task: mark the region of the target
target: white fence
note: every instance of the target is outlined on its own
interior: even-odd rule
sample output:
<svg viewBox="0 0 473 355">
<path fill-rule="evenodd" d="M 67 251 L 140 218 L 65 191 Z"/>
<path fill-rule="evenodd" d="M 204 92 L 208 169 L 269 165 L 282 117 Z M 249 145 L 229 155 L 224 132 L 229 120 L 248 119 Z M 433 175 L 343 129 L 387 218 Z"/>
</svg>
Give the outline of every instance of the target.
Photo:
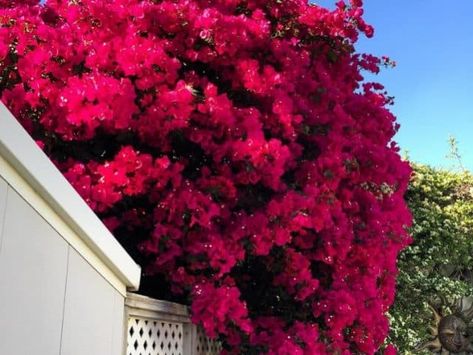
<svg viewBox="0 0 473 355">
<path fill-rule="evenodd" d="M 126 355 L 216 355 L 220 353 L 221 348 L 218 342 L 209 339 L 203 334 L 202 330 L 191 323 L 186 306 L 164 301 L 156 300 L 143 296 L 135 294 L 128 294 L 126 301 L 127 337 Z"/>
</svg>

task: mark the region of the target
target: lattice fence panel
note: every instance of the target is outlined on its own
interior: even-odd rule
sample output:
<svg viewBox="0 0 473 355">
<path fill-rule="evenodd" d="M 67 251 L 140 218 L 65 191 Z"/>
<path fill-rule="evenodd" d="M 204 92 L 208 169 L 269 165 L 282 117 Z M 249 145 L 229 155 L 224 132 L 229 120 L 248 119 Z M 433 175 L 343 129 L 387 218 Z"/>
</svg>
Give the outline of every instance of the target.
<svg viewBox="0 0 473 355">
<path fill-rule="evenodd" d="M 128 332 L 127 355 L 187 355 L 183 353 L 183 324 L 179 323 L 165 322 L 157 320 L 151 320 L 140 318 L 130 317 L 128 321 Z"/>
<path fill-rule="evenodd" d="M 216 355 L 220 354 L 221 350 L 221 346 L 219 342 L 218 341 L 209 339 L 204 333 L 202 329 L 199 328 L 197 331 L 196 344 L 196 354 L 199 355 Z"/>
</svg>

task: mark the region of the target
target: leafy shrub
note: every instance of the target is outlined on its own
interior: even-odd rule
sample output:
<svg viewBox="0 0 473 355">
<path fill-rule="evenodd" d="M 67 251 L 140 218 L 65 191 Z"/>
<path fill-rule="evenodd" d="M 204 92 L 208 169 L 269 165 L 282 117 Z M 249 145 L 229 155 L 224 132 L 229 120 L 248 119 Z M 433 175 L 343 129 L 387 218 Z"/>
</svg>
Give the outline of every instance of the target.
<svg viewBox="0 0 473 355">
<path fill-rule="evenodd" d="M 432 312 L 427 308 L 428 303 L 435 302 L 439 296 L 444 296 L 451 302 L 464 296 L 473 295 L 473 177 L 469 172 L 458 173 L 435 169 L 427 166 L 415 165 L 413 179 L 406 195 L 414 220 L 412 230 L 413 244 L 400 254 L 398 286 L 395 304 L 390 312 L 392 319 L 390 339 L 396 344 L 403 354 L 410 354 L 416 346 L 430 337 L 429 328 L 432 323 Z"/>
<path fill-rule="evenodd" d="M 379 84 L 364 83 L 360 70 L 378 71 L 387 61 L 354 52 L 354 45 L 360 31 L 371 37 L 373 29 L 362 20 L 362 1 L 339 2 L 333 11 L 299 0 L 70 0 L 48 0 L 44 6 L 31 1 L 1 1 L 0 20 L 1 98 L 87 202 L 145 270 L 144 291 L 155 296 L 190 302 L 194 322 L 202 324 L 208 335 L 219 337 L 228 353 L 271 354 L 375 353 L 389 331 L 385 314 L 394 298 L 397 253 L 410 241 L 405 229 L 411 219 L 403 199 L 411 170 L 400 158 L 396 146 L 391 140 L 397 129 L 393 115 L 387 109 L 390 99 Z"/>
</svg>

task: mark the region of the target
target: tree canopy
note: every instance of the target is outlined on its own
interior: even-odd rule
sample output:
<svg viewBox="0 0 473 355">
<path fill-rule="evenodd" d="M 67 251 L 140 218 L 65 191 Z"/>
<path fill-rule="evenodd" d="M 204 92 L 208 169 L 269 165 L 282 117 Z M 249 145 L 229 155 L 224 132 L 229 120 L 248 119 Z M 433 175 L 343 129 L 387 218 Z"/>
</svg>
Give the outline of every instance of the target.
<svg viewBox="0 0 473 355">
<path fill-rule="evenodd" d="M 454 172 L 416 164 L 414 168 L 414 175 L 406 196 L 414 218 L 412 230 L 414 243 L 400 254 L 398 286 L 395 304 L 390 312 L 392 319 L 390 339 L 398 346 L 401 353 L 410 354 L 417 345 L 431 337 L 429 327 L 432 323 L 433 315 L 427 304 L 437 302 L 439 297 L 446 297 L 451 303 L 460 298 L 473 295 L 473 176 L 468 172 Z"/>
<path fill-rule="evenodd" d="M 333 11 L 302 0 L 49 0 L 44 3 L 27 0 L 0 2 L 0 93 L 4 102 L 123 245 L 145 269 L 144 289 L 148 294 L 190 303 L 193 321 L 202 325 L 208 335 L 220 338 L 226 353 L 262 354 L 374 354 L 384 342 L 389 328 L 386 313 L 394 299 L 397 254 L 411 241 L 406 229 L 411 218 L 403 198 L 410 175 L 410 166 L 401 160 L 392 138 L 399 127 L 388 108 L 392 101 L 380 84 L 363 81 L 362 71 L 376 72 L 391 61 L 356 52 L 354 46 L 361 32 L 371 37 L 374 29 L 363 21 L 362 0 L 339 1 Z"/>
</svg>

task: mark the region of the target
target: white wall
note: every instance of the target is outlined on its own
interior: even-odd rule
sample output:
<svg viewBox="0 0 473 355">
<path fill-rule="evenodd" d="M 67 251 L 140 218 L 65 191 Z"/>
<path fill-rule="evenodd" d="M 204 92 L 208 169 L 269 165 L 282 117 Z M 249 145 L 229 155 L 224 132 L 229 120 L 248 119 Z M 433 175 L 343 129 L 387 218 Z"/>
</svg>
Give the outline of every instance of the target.
<svg viewBox="0 0 473 355">
<path fill-rule="evenodd" d="M 0 174 L 8 184 L 14 188 L 48 223 L 92 265 L 125 296 L 126 289 L 137 290 L 139 286 L 141 272 L 140 268 L 120 245 L 95 214 L 83 200 L 2 103 L 0 103 Z"/>
<path fill-rule="evenodd" d="M 125 319 L 125 297 L 128 290 L 136 290 L 139 286 L 141 269 L 132 259 L 1 102 L 0 104 L 0 355 L 121 355 L 124 351 Z"/>
<path fill-rule="evenodd" d="M 32 207 L 0 176 L 0 355 L 118 355 L 123 353 L 124 296 L 114 287 L 93 267 Z"/>
</svg>

